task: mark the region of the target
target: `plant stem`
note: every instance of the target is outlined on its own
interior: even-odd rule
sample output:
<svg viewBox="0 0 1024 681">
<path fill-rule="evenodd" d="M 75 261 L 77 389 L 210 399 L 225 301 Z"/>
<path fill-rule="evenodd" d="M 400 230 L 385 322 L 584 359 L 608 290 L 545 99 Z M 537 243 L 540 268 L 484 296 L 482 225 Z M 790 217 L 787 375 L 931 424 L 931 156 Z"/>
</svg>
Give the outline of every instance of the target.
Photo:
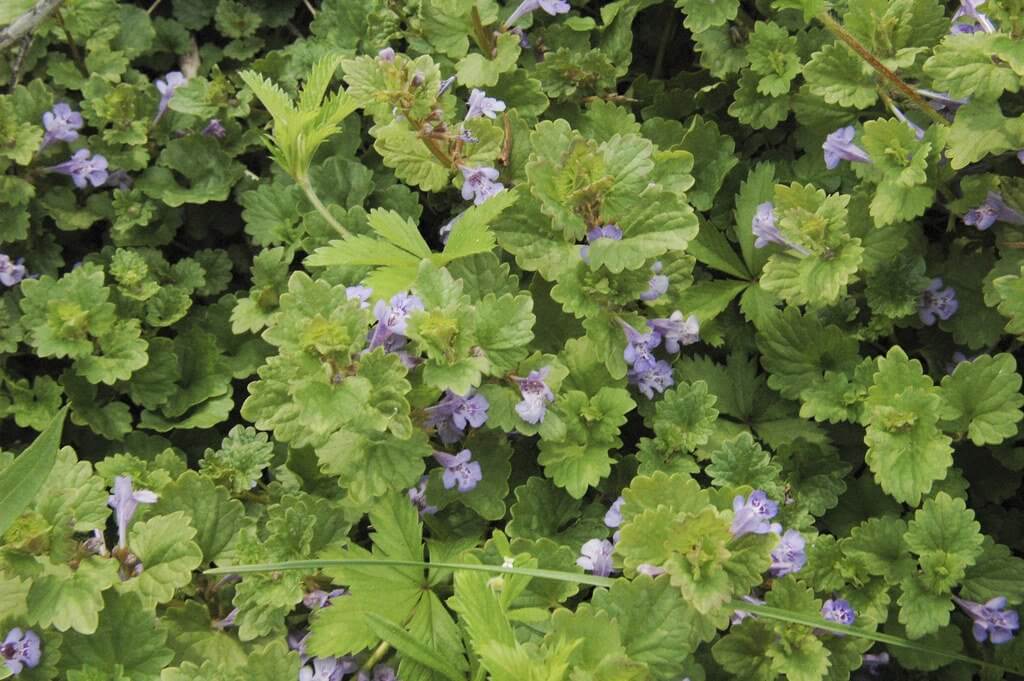
<svg viewBox="0 0 1024 681">
<path fill-rule="evenodd" d="M 376 664 L 387 654 L 390 649 L 390 644 L 386 641 L 382 641 L 362 666 L 360 671 L 369 673 Z"/>
<path fill-rule="evenodd" d="M 818 14 L 818 18 L 826 28 L 869 64 L 877 72 L 905 96 L 934 122 L 944 126 L 949 125 L 948 121 L 930 106 L 927 101 L 895 73 L 887 67 L 860 42 L 825 10 Z"/>
<path fill-rule="evenodd" d="M 59 8 L 54 10 L 54 16 L 60 26 L 71 51 L 73 60 L 81 74 L 86 78 L 90 78 L 90 73 L 85 65 L 77 45 L 72 36 L 66 27 Z"/>
<path fill-rule="evenodd" d="M 661 79 L 664 60 L 668 44 L 676 33 L 677 25 L 674 8 L 670 5 L 665 5 L 665 25 L 662 32 L 652 71 L 652 79 Z"/>
<path fill-rule="evenodd" d="M 298 180 L 300 186 L 303 190 L 307 197 L 316 209 L 327 222 L 338 231 L 341 236 L 347 238 L 352 235 L 345 227 L 341 225 L 319 198 L 316 194 L 312 186 L 308 177 L 303 177 Z"/>
<path fill-rule="evenodd" d="M 480 49 L 484 51 L 487 59 L 490 60 L 494 58 L 494 54 L 495 46 L 492 38 L 484 26 L 477 8 L 474 3 L 471 13 L 471 17 L 475 39 Z"/>
</svg>

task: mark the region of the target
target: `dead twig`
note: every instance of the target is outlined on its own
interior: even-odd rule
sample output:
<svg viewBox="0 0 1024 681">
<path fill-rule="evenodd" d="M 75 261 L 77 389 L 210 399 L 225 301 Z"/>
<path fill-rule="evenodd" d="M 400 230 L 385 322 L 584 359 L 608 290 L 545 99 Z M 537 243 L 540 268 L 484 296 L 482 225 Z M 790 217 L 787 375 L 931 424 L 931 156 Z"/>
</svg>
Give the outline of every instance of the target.
<svg viewBox="0 0 1024 681">
<path fill-rule="evenodd" d="M 34 7 L 16 19 L 9 25 L 0 30 L 0 50 L 5 49 L 30 33 L 43 21 L 62 4 L 63 0 L 38 0 Z"/>
</svg>

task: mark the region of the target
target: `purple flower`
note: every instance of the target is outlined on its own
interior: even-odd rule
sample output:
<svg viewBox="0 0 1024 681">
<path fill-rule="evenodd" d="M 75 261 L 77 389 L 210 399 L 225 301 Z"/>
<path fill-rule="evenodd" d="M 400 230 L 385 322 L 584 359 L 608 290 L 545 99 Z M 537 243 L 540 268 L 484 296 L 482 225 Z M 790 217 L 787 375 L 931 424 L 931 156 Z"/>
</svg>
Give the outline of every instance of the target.
<svg viewBox="0 0 1024 681">
<path fill-rule="evenodd" d="M 918 312 L 921 322 L 928 326 L 934 325 L 938 319 L 947 320 L 957 311 L 958 307 L 955 290 L 951 287 L 943 288 L 943 279 L 934 277 L 925 291 L 920 294 L 918 305 Z"/>
<path fill-rule="evenodd" d="M 131 476 L 123 475 L 115 478 L 112 494 L 108 497 L 108 505 L 114 509 L 119 539 L 118 546 L 124 549 L 127 545 L 127 533 L 129 524 L 139 504 L 153 504 L 158 500 L 158 496 L 150 490 L 133 490 Z"/>
<path fill-rule="evenodd" d="M 227 132 L 223 125 L 217 118 L 212 118 L 207 124 L 202 131 L 203 136 L 214 137 L 220 139 L 224 138 Z"/>
<path fill-rule="evenodd" d="M 570 10 L 570 4 L 564 0 L 523 0 L 513 13 L 505 20 L 504 25 L 506 29 L 510 27 L 517 21 L 524 16 L 540 9 L 552 16 L 559 14 L 566 13 Z"/>
<path fill-rule="evenodd" d="M 941 93 L 926 89 L 915 88 L 915 91 L 922 96 L 932 100 L 932 107 L 939 111 L 946 109 L 954 111 L 964 104 L 968 103 L 969 99 L 959 99 L 951 97 L 948 93 Z"/>
<path fill-rule="evenodd" d="M 581 247 L 580 256 L 584 262 L 589 264 L 589 245 L 601 239 L 608 239 L 614 241 L 620 241 L 623 235 L 622 231 L 617 225 L 611 224 L 608 224 L 592 228 L 587 231 L 586 236 L 588 244 Z"/>
<path fill-rule="evenodd" d="M 990 639 L 993 644 L 1001 644 L 1009 641 L 1013 638 L 1014 632 L 1020 628 L 1019 616 L 1016 610 L 1006 610 L 1007 599 L 1003 597 L 994 597 L 983 604 L 954 597 L 954 601 L 966 613 L 970 616 L 973 622 L 972 633 L 976 641 L 980 643 Z"/>
<path fill-rule="evenodd" d="M 378 53 L 377 58 L 381 61 L 386 63 L 390 63 L 394 61 L 396 54 L 394 49 L 390 47 L 382 48 Z"/>
<path fill-rule="evenodd" d="M 23 265 L 24 259 L 20 258 L 13 262 L 7 254 L 0 253 L 0 283 L 7 287 L 13 287 L 23 280 L 27 274 L 27 268 Z"/>
<path fill-rule="evenodd" d="M 454 75 L 440 82 L 438 89 L 437 97 L 439 97 L 449 90 L 455 82 L 457 77 Z"/>
<path fill-rule="evenodd" d="M 422 476 L 416 488 L 407 489 L 407 495 L 412 503 L 418 510 L 421 516 L 425 514 L 432 515 L 438 511 L 437 507 L 429 505 L 426 498 L 426 491 L 429 479 L 427 476 Z"/>
<path fill-rule="evenodd" d="M 313 658 L 310 665 L 306 665 L 301 668 L 299 674 L 299 681 L 342 681 L 344 676 L 358 670 L 359 664 L 351 657 L 336 658 L 331 656 L 323 658 Z"/>
<path fill-rule="evenodd" d="M 235 607 L 222 619 L 212 621 L 212 627 L 222 631 L 229 627 L 234 626 L 236 618 L 239 613 L 239 608 Z"/>
<path fill-rule="evenodd" d="M 908 118 L 905 115 L 895 104 L 890 104 L 892 110 L 897 119 L 904 123 L 914 131 L 915 135 L 918 140 L 922 140 L 925 135 L 925 131 Z"/>
<path fill-rule="evenodd" d="M 580 556 L 576 561 L 577 565 L 597 576 L 608 577 L 612 571 L 612 554 L 614 550 L 613 544 L 607 540 L 594 538 L 581 545 Z"/>
<path fill-rule="evenodd" d="M 877 676 L 881 673 L 881 669 L 889 664 L 890 660 L 890 656 L 886 651 L 878 654 L 863 654 L 861 670 L 862 669 L 872 676 Z"/>
<path fill-rule="evenodd" d="M 172 98 L 177 88 L 183 85 L 187 82 L 187 78 L 179 71 L 171 71 L 165 75 L 163 79 L 157 79 L 154 83 L 156 88 L 161 96 L 157 113 L 153 121 L 154 124 L 158 122 L 165 113 Z"/>
<path fill-rule="evenodd" d="M 329 591 L 325 591 L 320 589 L 316 589 L 305 594 L 303 598 L 303 603 L 307 608 L 316 609 L 327 607 L 334 598 L 345 595 L 349 592 L 344 588 L 340 588 Z"/>
<path fill-rule="evenodd" d="M 666 570 L 660 567 L 647 563 L 642 563 L 636 567 L 637 573 L 649 576 L 653 578 L 657 577 L 663 574 L 665 574 Z"/>
<path fill-rule="evenodd" d="M 393 295 L 388 304 L 381 300 L 377 302 L 374 308 L 374 313 L 378 321 L 370 337 L 368 349 L 372 350 L 377 347 L 383 346 L 387 351 L 395 351 L 404 346 L 408 320 L 412 313 L 424 309 L 422 301 L 418 296 L 404 292 Z"/>
<path fill-rule="evenodd" d="M 397 681 L 397 677 L 393 668 L 387 665 L 381 664 L 373 666 L 372 675 L 364 671 L 360 671 L 357 677 L 356 681 Z"/>
<path fill-rule="evenodd" d="M 519 39 L 519 44 L 522 49 L 529 49 L 531 46 L 527 35 L 525 31 L 520 28 L 516 27 L 509 30 L 509 32 L 518 36 L 520 40 Z"/>
<path fill-rule="evenodd" d="M 369 307 L 369 299 L 372 294 L 372 288 L 361 285 L 352 286 L 346 287 L 346 296 L 347 300 L 358 300 L 360 309 L 365 309 Z"/>
<path fill-rule="evenodd" d="M 681 347 L 699 342 L 699 323 L 695 315 L 690 315 L 684 319 L 681 311 L 676 310 L 667 318 L 652 319 L 647 322 L 648 327 L 663 340 L 667 351 L 673 353 L 679 352 Z"/>
<path fill-rule="evenodd" d="M 797 251 L 804 255 L 808 255 L 809 251 L 798 244 L 792 242 L 783 237 L 776 225 L 773 202 L 765 202 L 758 205 L 757 210 L 752 220 L 751 226 L 753 234 L 756 238 L 754 244 L 755 248 L 763 248 L 772 243 L 778 244 Z"/>
<path fill-rule="evenodd" d="M 304 664 L 310 659 L 306 649 L 310 636 L 308 632 L 302 629 L 289 631 L 287 638 L 287 644 L 290 650 L 297 651 L 300 655 L 300 664 Z"/>
<path fill-rule="evenodd" d="M 856 614 L 849 602 L 843 599 L 828 599 L 822 607 L 820 613 L 823 619 L 832 622 L 848 626 L 852 625 L 856 619 Z"/>
<path fill-rule="evenodd" d="M 12 675 L 18 675 L 24 667 L 33 668 L 38 665 L 41 657 L 40 638 L 34 631 L 28 630 L 23 631 L 16 627 L 10 630 L 0 648 L 0 656 Z"/>
<path fill-rule="evenodd" d="M 441 401 L 425 410 L 428 416 L 426 424 L 436 428 L 439 436 L 444 444 L 451 444 L 461 439 L 464 434 L 467 425 L 477 429 L 487 421 L 489 404 L 487 400 L 483 395 L 477 394 L 472 390 L 464 396 L 457 395 L 448 389 Z"/>
<path fill-rule="evenodd" d="M 78 130 L 83 127 L 84 123 L 83 117 L 79 112 L 73 111 L 69 105 L 63 102 L 58 102 L 51 110 L 44 113 L 42 117 L 45 134 L 40 147 L 42 150 L 55 141 L 71 142 L 79 138 Z"/>
<path fill-rule="evenodd" d="M 779 542 L 771 553 L 772 563 L 770 569 L 772 576 L 778 577 L 797 572 L 805 565 L 807 559 L 805 551 L 805 541 L 800 531 L 789 529 L 782 535 Z"/>
<path fill-rule="evenodd" d="M 469 130 L 461 130 L 458 136 L 458 139 L 464 142 L 474 144 L 479 142 L 479 138 L 475 137 Z"/>
<path fill-rule="evenodd" d="M 483 116 L 494 119 L 499 112 L 505 111 L 506 105 L 503 101 L 491 97 L 487 97 L 485 91 L 474 88 L 471 92 L 468 101 L 468 109 L 465 118 L 467 120 Z"/>
<path fill-rule="evenodd" d="M 109 173 L 106 181 L 105 186 L 115 187 L 125 191 L 131 188 L 133 180 L 129 174 L 123 168 Z"/>
<path fill-rule="evenodd" d="M 857 162 L 872 163 L 871 159 L 865 150 L 852 143 L 856 133 L 854 126 L 845 126 L 828 135 L 823 145 L 825 163 L 829 170 L 835 169 L 842 160 Z"/>
<path fill-rule="evenodd" d="M 733 501 L 734 518 L 729 530 L 735 539 L 748 534 L 763 534 L 782 529 L 778 525 L 769 522 L 778 513 L 778 505 L 767 497 L 766 493 L 761 490 L 754 490 L 747 499 L 740 495 L 736 496 Z"/>
<path fill-rule="evenodd" d="M 445 468 L 441 479 L 446 490 L 456 487 L 461 494 L 473 490 L 482 479 L 482 471 L 479 463 L 472 460 L 472 454 L 470 450 L 464 449 L 454 455 L 443 452 L 434 451 L 434 459 Z"/>
<path fill-rule="evenodd" d="M 105 557 L 109 556 L 109 552 L 106 545 L 104 536 L 102 531 L 98 529 L 93 529 L 93 536 L 83 541 L 81 547 L 83 551 L 89 554 L 93 554 Z"/>
<path fill-rule="evenodd" d="M 91 156 L 91 152 L 87 149 L 80 149 L 66 162 L 47 168 L 50 172 L 69 175 L 77 188 L 85 188 L 89 183 L 94 187 L 98 187 L 104 184 L 108 178 L 108 161 L 101 155 Z"/>
<path fill-rule="evenodd" d="M 653 301 L 659 298 L 667 292 L 670 282 L 669 278 L 665 275 L 661 275 L 662 265 L 661 261 L 655 261 L 651 267 L 652 276 L 649 281 L 648 290 L 640 295 L 640 300 L 647 302 Z"/>
<path fill-rule="evenodd" d="M 956 368 L 960 363 L 972 361 L 978 357 L 976 356 L 966 356 L 962 351 L 956 351 L 952 354 L 951 361 L 945 365 L 945 370 L 948 375 L 954 372 Z"/>
<path fill-rule="evenodd" d="M 986 3 L 986 0 L 961 0 L 960 7 L 953 16 L 953 32 L 974 32 L 972 31 L 955 30 L 958 25 L 963 26 L 969 25 L 962 22 L 957 23 L 957 20 L 965 16 L 975 20 L 982 31 L 989 33 L 993 33 L 997 30 L 988 16 L 977 10 L 979 6 Z"/>
<path fill-rule="evenodd" d="M 1023 149 L 1019 151 L 1018 150 L 1017 156 L 1018 160 L 1023 164 L 1024 164 L 1024 149 Z"/>
<path fill-rule="evenodd" d="M 469 168 L 461 165 L 460 169 L 464 177 L 464 182 L 461 192 L 464 200 L 473 200 L 475 205 L 480 205 L 493 196 L 504 189 L 504 184 L 495 181 L 499 178 L 499 171 L 490 167 Z"/>
<path fill-rule="evenodd" d="M 1006 205 L 999 193 L 989 191 L 984 203 L 966 213 L 963 218 L 965 225 L 973 226 L 982 231 L 989 229 L 995 222 L 1000 221 L 1016 225 L 1024 224 L 1024 215 Z"/>
<path fill-rule="evenodd" d="M 733 625 L 737 625 L 746 619 L 755 616 L 747 611 L 739 610 L 735 610 L 730 618 L 730 623 Z M 766 601 L 762 600 L 750 595 L 745 595 L 741 599 L 753 605 L 765 605 Z"/>
<path fill-rule="evenodd" d="M 621 508 L 624 503 L 624 497 L 619 496 L 613 503 L 604 516 L 604 523 L 611 528 L 619 528 L 622 522 Z"/>
<path fill-rule="evenodd" d="M 658 331 L 652 327 L 643 334 L 624 321 L 619 321 L 626 336 L 626 346 L 623 352 L 624 361 L 637 371 L 642 371 L 652 366 L 657 362 L 653 352 L 659 345 L 661 341 L 661 337 Z"/>
<path fill-rule="evenodd" d="M 675 383 L 674 381 L 671 364 L 663 360 L 658 360 L 652 364 L 648 364 L 641 368 L 636 366 L 629 370 L 627 377 L 628 383 L 635 386 L 649 399 L 653 399 L 655 392 L 660 393 Z"/>
<path fill-rule="evenodd" d="M 545 381 L 550 372 L 550 367 L 544 367 L 539 370 L 534 370 L 525 378 L 513 377 L 520 389 L 522 400 L 514 407 L 517 413 L 526 423 L 535 424 L 543 422 L 546 412 L 547 404 L 554 401 L 554 395 Z"/>
</svg>

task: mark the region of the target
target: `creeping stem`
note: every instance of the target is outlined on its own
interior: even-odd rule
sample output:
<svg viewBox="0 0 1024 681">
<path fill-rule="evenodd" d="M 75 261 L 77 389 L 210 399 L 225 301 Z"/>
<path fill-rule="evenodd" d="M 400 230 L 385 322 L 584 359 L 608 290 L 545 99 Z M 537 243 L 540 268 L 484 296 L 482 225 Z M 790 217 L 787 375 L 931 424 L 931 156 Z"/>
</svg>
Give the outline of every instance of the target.
<svg viewBox="0 0 1024 681">
<path fill-rule="evenodd" d="M 300 186 L 309 200 L 315 208 L 332 227 L 336 229 L 342 237 L 348 238 L 352 235 L 345 227 L 341 225 L 319 198 L 315 192 L 307 175 L 297 179 Z"/>
<path fill-rule="evenodd" d="M 869 64 L 877 72 L 905 96 L 934 122 L 944 126 L 950 124 L 945 118 L 930 106 L 928 102 L 894 72 L 887 67 L 858 40 L 849 32 L 826 10 L 819 13 L 817 17 L 825 27 Z"/>
</svg>

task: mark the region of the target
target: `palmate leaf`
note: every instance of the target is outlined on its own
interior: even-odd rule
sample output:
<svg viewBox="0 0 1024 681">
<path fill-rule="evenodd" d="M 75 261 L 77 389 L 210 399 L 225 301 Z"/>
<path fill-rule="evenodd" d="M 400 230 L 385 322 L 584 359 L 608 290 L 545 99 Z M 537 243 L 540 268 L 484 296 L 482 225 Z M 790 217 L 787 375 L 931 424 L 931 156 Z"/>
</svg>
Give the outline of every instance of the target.
<svg viewBox="0 0 1024 681">
<path fill-rule="evenodd" d="M 957 416 L 943 427 L 958 432 L 966 431 L 972 442 L 979 446 L 998 444 L 1017 433 L 1019 422 L 1024 415 L 1020 409 L 1024 402 L 1024 397 L 1020 392 L 1022 378 L 1016 371 L 1016 362 L 1012 355 L 1002 353 L 995 356 L 984 355 L 972 361 L 959 363 L 953 373 L 942 379 L 942 395 L 944 402 L 956 411 Z"/>
</svg>

